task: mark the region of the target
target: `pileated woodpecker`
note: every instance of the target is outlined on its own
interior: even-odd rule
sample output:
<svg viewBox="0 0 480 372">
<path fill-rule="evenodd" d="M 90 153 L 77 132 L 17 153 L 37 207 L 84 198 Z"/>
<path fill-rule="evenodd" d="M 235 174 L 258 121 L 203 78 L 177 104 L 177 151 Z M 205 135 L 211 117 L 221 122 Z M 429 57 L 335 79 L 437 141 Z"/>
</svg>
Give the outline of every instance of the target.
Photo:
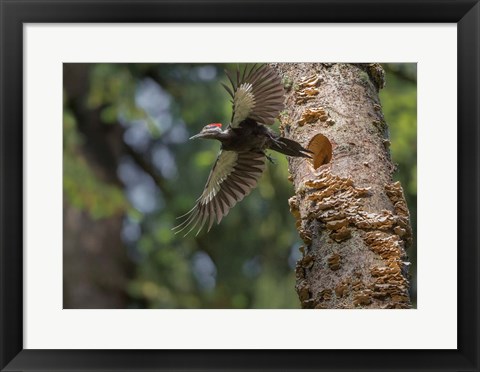
<svg viewBox="0 0 480 372">
<path fill-rule="evenodd" d="M 179 232 L 190 227 L 186 235 L 199 224 L 198 234 L 208 220 L 208 232 L 216 219 L 218 224 L 234 205 L 245 197 L 255 187 L 265 167 L 265 150 L 270 149 L 289 156 L 310 158 L 309 151 L 293 140 L 281 137 L 266 126 L 273 124 L 275 119 L 284 107 L 284 89 L 280 78 L 275 71 L 267 65 L 258 66 L 254 65 L 247 70 L 247 66 L 241 73 L 237 68 L 236 77 L 232 78 L 226 71 L 232 87 L 222 84 L 232 98 L 233 112 L 230 124 L 224 131 L 221 123 L 214 123 L 206 125 L 199 134 L 195 135 L 190 138 L 218 139 L 221 143 L 221 150 L 211 171 L 203 192 L 192 209 L 184 215 L 178 218 L 187 217 L 182 223 L 173 229 Z"/>
</svg>

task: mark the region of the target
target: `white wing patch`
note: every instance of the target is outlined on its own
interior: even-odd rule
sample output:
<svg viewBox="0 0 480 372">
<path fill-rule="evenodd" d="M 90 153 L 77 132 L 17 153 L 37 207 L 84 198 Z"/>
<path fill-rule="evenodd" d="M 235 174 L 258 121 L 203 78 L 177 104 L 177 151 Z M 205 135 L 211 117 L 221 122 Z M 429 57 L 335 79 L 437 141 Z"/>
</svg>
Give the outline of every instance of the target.
<svg viewBox="0 0 480 372">
<path fill-rule="evenodd" d="M 205 188 L 200 198 L 200 202 L 203 204 L 210 202 L 220 189 L 221 184 L 233 171 L 237 161 L 238 156 L 236 152 L 232 151 L 220 151 L 216 164 L 210 175 Z"/>
<path fill-rule="evenodd" d="M 257 185 L 258 180 L 262 174 L 265 167 L 265 154 L 261 151 L 238 152 L 222 150 L 217 158 L 217 160 L 211 171 L 203 192 L 192 209 L 180 218 L 185 217 L 185 220 L 179 225 L 174 228 L 177 233 L 189 228 L 186 235 L 198 226 L 198 234 L 207 222 L 209 231 L 215 220 L 219 223 L 228 213 L 233 206 L 251 192 Z"/>
<path fill-rule="evenodd" d="M 255 106 L 255 98 L 252 91 L 252 84 L 248 83 L 242 83 L 235 92 L 235 95 L 233 101 L 234 105 L 233 110 L 234 114 L 232 120 L 232 126 L 237 127 L 241 122 L 247 118 Z"/>
<path fill-rule="evenodd" d="M 234 128 L 239 126 L 241 122 L 248 118 L 252 119 L 259 124 L 269 125 L 273 124 L 280 111 L 284 109 L 284 88 L 280 76 L 271 68 L 267 65 L 258 66 L 254 65 L 251 67 L 245 67 L 241 73 L 237 68 L 236 76 L 231 76 L 227 71 L 227 76 L 230 82 L 230 86 L 223 84 L 228 93 L 232 97 L 233 109 L 231 124 Z"/>
</svg>

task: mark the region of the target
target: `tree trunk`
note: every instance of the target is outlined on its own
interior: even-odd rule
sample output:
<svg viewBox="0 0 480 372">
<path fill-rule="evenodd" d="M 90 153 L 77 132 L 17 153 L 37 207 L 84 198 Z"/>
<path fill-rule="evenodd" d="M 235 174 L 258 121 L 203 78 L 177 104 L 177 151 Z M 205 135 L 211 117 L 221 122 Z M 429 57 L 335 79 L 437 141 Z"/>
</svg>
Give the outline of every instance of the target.
<svg viewBox="0 0 480 372">
<path fill-rule="evenodd" d="M 305 245 L 301 249 L 303 256 L 296 264 L 296 289 L 303 308 L 410 308 L 411 304 L 409 296 L 408 264 L 405 251 L 412 238 L 408 210 L 400 183 L 392 181 L 393 166 L 389 151 L 388 130 L 377 95 L 384 83 L 383 68 L 378 64 L 272 64 L 283 77 L 287 93 L 287 109 L 280 115 L 282 135 L 297 141 L 314 152 L 312 161 L 289 157 L 289 168 L 296 193 L 289 201 L 292 213 L 296 217 L 299 234 Z"/>
</svg>

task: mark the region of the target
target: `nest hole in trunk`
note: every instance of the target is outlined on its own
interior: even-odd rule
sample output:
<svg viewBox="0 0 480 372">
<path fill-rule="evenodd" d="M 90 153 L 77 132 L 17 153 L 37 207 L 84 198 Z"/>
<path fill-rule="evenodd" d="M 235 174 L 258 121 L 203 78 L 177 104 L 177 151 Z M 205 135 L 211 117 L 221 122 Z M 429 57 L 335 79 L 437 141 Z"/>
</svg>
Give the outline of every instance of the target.
<svg viewBox="0 0 480 372">
<path fill-rule="evenodd" d="M 332 145 L 328 138 L 321 134 L 317 134 L 313 136 L 308 145 L 308 150 L 312 151 L 312 159 L 314 170 L 325 164 L 329 163 L 332 158 Z"/>
</svg>

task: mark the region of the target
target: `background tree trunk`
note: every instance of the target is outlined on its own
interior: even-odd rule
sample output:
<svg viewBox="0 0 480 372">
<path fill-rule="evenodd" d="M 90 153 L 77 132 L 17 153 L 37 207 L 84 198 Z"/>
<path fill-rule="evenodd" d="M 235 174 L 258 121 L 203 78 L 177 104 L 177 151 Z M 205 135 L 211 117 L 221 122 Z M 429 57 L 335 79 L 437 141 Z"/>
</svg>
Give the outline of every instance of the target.
<svg viewBox="0 0 480 372">
<path fill-rule="evenodd" d="M 411 308 L 405 248 L 411 243 L 412 236 L 408 210 L 400 183 L 392 181 L 393 166 L 389 151 L 388 128 L 383 116 L 378 94 L 384 83 L 384 72 L 379 64 L 301 64 L 273 64 L 283 77 L 287 93 L 287 109 L 281 115 L 281 130 L 284 136 L 295 140 L 315 152 L 313 162 L 289 157 L 289 167 L 296 194 L 289 201 L 291 210 L 297 220 L 297 228 L 304 243 L 302 249 L 303 256 L 296 264 L 296 289 L 303 308 Z"/>
<path fill-rule="evenodd" d="M 127 251 L 121 239 L 121 233 L 124 215 L 120 212 L 101 219 L 95 219 L 87 212 L 71 205 L 69 198 L 64 196 L 63 215 L 63 308 L 127 308 L 128 298 L 125 288 L 133 267 L 127 256 Z M 123 152 L 121 147 L 122 129 L 120 125 L 107 125 L 102 122 L 99 109 L 89 109 L 86 104 L 89 88 L 89 64 L 64 64 L 64 84 L 66 105 L 77 120 L 78 129 L 82 136 L 82 143 L 75 149 L 77 157 L 84 159 L 97 177 L 103 182 L 123 187 L 116 172 L 119 159 Z"/>
</svg>

